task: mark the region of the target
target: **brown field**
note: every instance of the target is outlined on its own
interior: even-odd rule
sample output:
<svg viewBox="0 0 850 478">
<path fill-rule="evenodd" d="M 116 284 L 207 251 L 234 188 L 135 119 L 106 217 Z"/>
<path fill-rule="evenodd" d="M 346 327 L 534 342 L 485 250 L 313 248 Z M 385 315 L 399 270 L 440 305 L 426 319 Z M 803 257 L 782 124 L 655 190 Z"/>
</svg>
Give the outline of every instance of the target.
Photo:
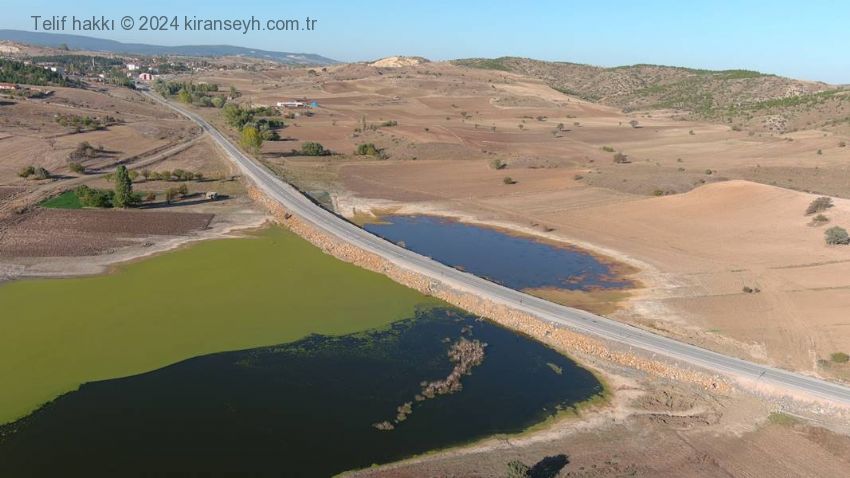
<svg viewBox="0 0 850 478">
<path fill-rule="evenodd" d="M 646 286 L 612 316 L 716 349 L 785 367 L 840 377 L 847 374 L 841 367 L 823 362 L 832 352 L 850 350 L 850 328 L 846 318 L 850 249 L 823 245 L 823 227 L 812 227 L 803 213 L 814 192 L 850 198 L 847 138 L 833 131 L 802 130 L 787 134 L 737 130 L 727 125 L 685 121 L 670 111 L 645 111 L 628 114 L 554 91 L 540 81 L 505 72 L 463 68 L 440 62 L 395 68 L 377 68 L 366 65 L 332 66 L 312 77 L 302 70 L 268 70 L 259 75 L 234 71 L 209 73 L 199 79 L 239 88 L 246 103 L 270 105 L 282 99 L 307 97 L 321 104 L 314 114 L 290 120 L 280 134 L 293 140 L 265 143 L 264 158 L 275 170 L 304 189 L 329 193 L 338 211 L 352 217 L 372 208 L 392 207 L 402 211 L 430 212 L 525 230 L 591 247 L 642 268 L 638 277 Z M 341 154 L 322 158 L 281 156 L 305 141 L 317 141 Z M 840 199 L 827 213 L 832 224 L 850 226 L 850 202 Z M 356 144 L 372 141 L 388 155 L 386 160 L 352 155 Z M 628 154 L 629 163 L 615 164 L 611 150 Z M 364 117 L 373 128 L 355 132 Z M 380 127 L 387 119 L 399 122 L 395 127 Z M 743 287 L 760 288 L 760 293 L 745 294 Z M 507 165 L 503 170 L 492 167 L 494 159 Z M 517 183 L 504 185 L 506 175 Z"/>
<path fill-rule="evenodd" d="M 265 215 L 253 206 L 231 163 L 225 160 L 209 138 L 200 137 L 198 127 L 130 89 L 97 86 L 90 89 L 49 88 L 54 92 L 43 99 L 20 99 L 0 104 L 0 271 L 6 276 L 97 272 L 110 263 L 169 248 L 188 240 L 215 236 L 236 227 L 246 227 L 263 222 Z M 83 184 L 100 188 L 113 188 L 107 176 L 119 164 L 126 164 L 129 169 L 159 171 L 181 169 L 204 175 L 204 180 L 187 182 L 189 194 L 169 205 L 164 202 L 164 190 L 180 186 L 179 182 L 137 180 L 133 188 L 144 196 L 153 193 L 157 198 L 132 211 L 92 210 L 53 210 L 36 207 L 40 201 Z M 55 122 L 55 116 L 67 114 L 115 119 L 116 123 L 97 131 L 79 132 Z M 83 160 L 86 174 L 72 173 L 69 167 L 69 154 L 83 141 L 103 150 L 96 157 Z M 44 167 L 53 175 L 50 180 L 21 179 L 17 173 L 27 165 Z M 207 201 L 203 196 L 210 190 L 224 196 L 220 201 Z"/>
<path fill-rule="evenodd" d="M 4 221 L 0 226 L 0 258 L 17 257 L 52 257 L 97 255 L 124 246 L 135 244 L 146 238 L 157 235 L 170 236 L 187 234 L 209 227 L 213 214 L 112 210 L 71 210 L 39 209 Z"/>
</svg>

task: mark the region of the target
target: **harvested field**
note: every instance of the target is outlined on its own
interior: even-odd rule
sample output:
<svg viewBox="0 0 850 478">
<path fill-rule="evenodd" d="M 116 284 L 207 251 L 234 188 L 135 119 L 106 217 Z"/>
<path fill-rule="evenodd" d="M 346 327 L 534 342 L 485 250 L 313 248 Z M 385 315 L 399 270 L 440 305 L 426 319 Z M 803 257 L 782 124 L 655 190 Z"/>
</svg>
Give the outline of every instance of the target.
<svg viewBox="0 0 850 478">
<path fill-rule="evenodd" d="M 214 215 L 208 214 L 144 211 L 102 210 L 73 210 L 39 209 L 23 215 L 6 219 L 0 226 L 0 257 L 49 257 L 95 255 L 135 243 L 151 235 L 184 235 L 207 228 Z"/>
<path fill-rule="evenodd" d="M 265 143 L 266 159 L 278 173 L 305 189 L 332 195 L 328 203 L 347 216 L 368 216 L 370 209 L 439 214 L 526 231 L 578 244 L 643 268 L 638 279 L 648 287 L 619 310 L 603 306 L 612 316 L 711 348 L 781 366 L 835 376 L 845 374 L 839 366 L 823 366 L 832 351 L 850 351 L 850 334 L 846 329 L 847 249 L 825 247 L 822 227 L 811 226 L 803 213 L 812 196 L 802 193 L 810 190 L 850 199 L 846 141 L 840 130 L 801 130 L 786 134 L 745 130 L 733 125 L 684 120 L 672 109 L 627 113 L 557 92 L 537 80 L 507 72 L 472 69 L 435 62 L 409 67 L 379 69 L 365 65 L 336 65 L 312 77 L 296 71 L 268 70 L 259 76 L 244 72 L 208 72 L 197 79 L 235 86 L 259 103 L 272 104 L 284 90 L 288 96 L 316 99 L 320 108 L 289 121 L 281 134 L 293 140 Z M 306 141 L 318 141 L 341 155 L 321 158 L 281 157 L 282 153 Z M 850 211 L 845 201 L 826 212 L 831 224 L 850 227 Z M 388 159 L 351 155 L 356 145 L 371 142 L 388 154 Z M 614 162 L 617 151 L 627 155 L 628 161 Z M 380 126 L 387 120 L 398 121 L 394 127 Z M 760 289 L 759 293 L 743 293 L 746 287 Z"/>
</svg>

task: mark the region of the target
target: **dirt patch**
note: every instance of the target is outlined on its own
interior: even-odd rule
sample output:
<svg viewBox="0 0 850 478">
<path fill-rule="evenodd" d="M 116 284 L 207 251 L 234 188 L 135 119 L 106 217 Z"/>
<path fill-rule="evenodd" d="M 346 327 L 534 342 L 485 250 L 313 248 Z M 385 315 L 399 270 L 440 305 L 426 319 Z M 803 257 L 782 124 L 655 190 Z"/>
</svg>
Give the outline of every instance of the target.
<svg viewBox="0 0 850 478">
<path fill-rule="evenodd" d="M 201 230 L 209 226 L 213 214 L 111 210 L 68 210 L 38 209 L 19 216 L 6 219 L 0 224 L 0 257 L 48 257 L 96 255 L 131 244 L 149 235 L 182 235 Z"/>
</svg>

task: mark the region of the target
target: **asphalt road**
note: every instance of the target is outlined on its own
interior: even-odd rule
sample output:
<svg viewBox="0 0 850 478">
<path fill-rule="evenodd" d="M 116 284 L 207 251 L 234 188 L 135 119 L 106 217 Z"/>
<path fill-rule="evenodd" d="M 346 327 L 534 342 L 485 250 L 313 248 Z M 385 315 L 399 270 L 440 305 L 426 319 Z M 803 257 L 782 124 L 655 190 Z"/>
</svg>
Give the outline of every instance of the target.
<svg viewBox="0 0 850 478">
<path fill-rule="evenodd" d="M 750 383 L 763 384 L 795 396 L 803 393 L 838 404 L 850 405 L 850 388 L 808 376 L 774 368 L 731 357 L 658 335 L 642 329 L 583 311 L 555 304 L 497 284 L 447 266 L 396 245 L 374 235 L 329 212 L 312 202 L 292 186 L 279 179 L 276 175 L 244 154 L 223 135 L 197 114 L 164 100 L 153 94 L 147 94 L 153 99 L 167 105 L 199 124 L 219 145 L 248 177 L 270 197 L 282 204 L 285 208 L 324 232 L 384 258 L 405 269 L 416 272 L 461 290 L 533 315 L 543 320 L 584 334 L 618 342 L 624 345 L 707 369 L 734 379 L 752 379 Z"/>
</svg>

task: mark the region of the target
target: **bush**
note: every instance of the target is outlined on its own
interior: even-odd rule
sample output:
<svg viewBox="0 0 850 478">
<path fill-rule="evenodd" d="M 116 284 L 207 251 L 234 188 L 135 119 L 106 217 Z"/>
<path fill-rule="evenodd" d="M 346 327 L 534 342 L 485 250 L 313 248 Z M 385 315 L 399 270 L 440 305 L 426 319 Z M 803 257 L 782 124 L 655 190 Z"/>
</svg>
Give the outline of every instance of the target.
<svg viewBox="0 0 850 478">
<path fill-rule="evenodd" d="M 42 167 L 35 167 L 33 171 L 33 175 L 35 179 L 40 180 L 48 179 L 52 176 L 51 175 L 49 171 Z"/>
<path fill-rule="evenodd" d="M 355 150 L 355 154 L 359 155 L 380 156 L 382 151 L 372 143 L 365 143 L 363 144 L 359 144 Z"/>
<path fill-rule="evenodd" d="M 832 362 L 839 363 L 847 363 L 850 359 L 850 355 L 847 354 L 843 352 L 835 352 L 830 355 L 830 358 Z"/>
<path fill-rule="evenodd" d="M 494 159 L 489 162 L 491 168 L 497 170 L 501 170 L 506 168 L 508 164 L 504 163 L 501 159 Z"/>
<path fill-rule="evenodd" d="M 846 142 L 844 141 L 840 141 L 838 144 L 838 146 L 844 148 L 842 147 L 846 147 Z"/>
<path fill-rule="evenodd" d="M 34 166 L 29 166 L 22 168 L 20 172 L 19 171 L 18 176 L 23 178 L 27 178 L 35 173 L 35 169 Z"/>
<path fill-rule="evenodd" d="M 507 185 L 510 185 L 515 184 L 518 182 L 509 176 L 507 176 L 503 178 L 503 183 Z"/>
<path fill-rule="evenodd" d="M 631 162 L 628 156 L 622 152 L 618 152 L 614 154 L 613 159 L 614 163 L 619 164 L 624 164 L 629 163 Z"/>
<path fill-rule="evenodd" d="M 188 190 L 188 186 L 184 183 L 177 188 L 177 192 L 179 193 L 181 197 L 183 197 L 187 196 L 189 192 Z"/>
<path fill-rule="evenodd" d="M 71 171 L 79 174 L 84 174 L 86 170 L 85 166 L 83 166 L 80 162 L 76 161 L 72 161 L 69 163 L 69 167 Z"/>
<path fill-rule="evenodd" d="M 110 190 L 104 190 L 91 188 L 82 184 L 73 191 L 80 201 L 81 205 L 85 207 L 89 207 L 108 208 L 112 207 L 114 192 Z"/>
<path fill-rule="evenodd" d="M 831 227 L 824 232 L 824 240 L 826 240 L 826 244 L 833 245 L 845 246 L 850 243 L 850 235 L 847 234 L 847 230 L 842 227 L 835 226 Z"/>
<path fill-rule="evenodd" d="M 531 470 L 529 466 L 525 464 L 518 460 L 514 460 L 507 464 L 507 478 L 526 478 L 531 476 Z"/>
<path fill-rule="evenodd" d="M 603 146 L 601 149 L 606 152 L 611 153 L 612 153 L 615 151 L 613 147 L 607 146 Z"/>
<path fill-rule="evenodd" d="M 314 142 L 305 142 L 301 148 L 301 154 L 308 156 L 324 156 L 330 153 L 320 143 Z"/>
<path fill-rule="evenodd" d="M 829 208 L 833 206 L 832 198 L 828 197 L 818 197 L 812 201 L 806 210 L 806 215 L 809 215 L 822 212 Z"/>
</svg>

